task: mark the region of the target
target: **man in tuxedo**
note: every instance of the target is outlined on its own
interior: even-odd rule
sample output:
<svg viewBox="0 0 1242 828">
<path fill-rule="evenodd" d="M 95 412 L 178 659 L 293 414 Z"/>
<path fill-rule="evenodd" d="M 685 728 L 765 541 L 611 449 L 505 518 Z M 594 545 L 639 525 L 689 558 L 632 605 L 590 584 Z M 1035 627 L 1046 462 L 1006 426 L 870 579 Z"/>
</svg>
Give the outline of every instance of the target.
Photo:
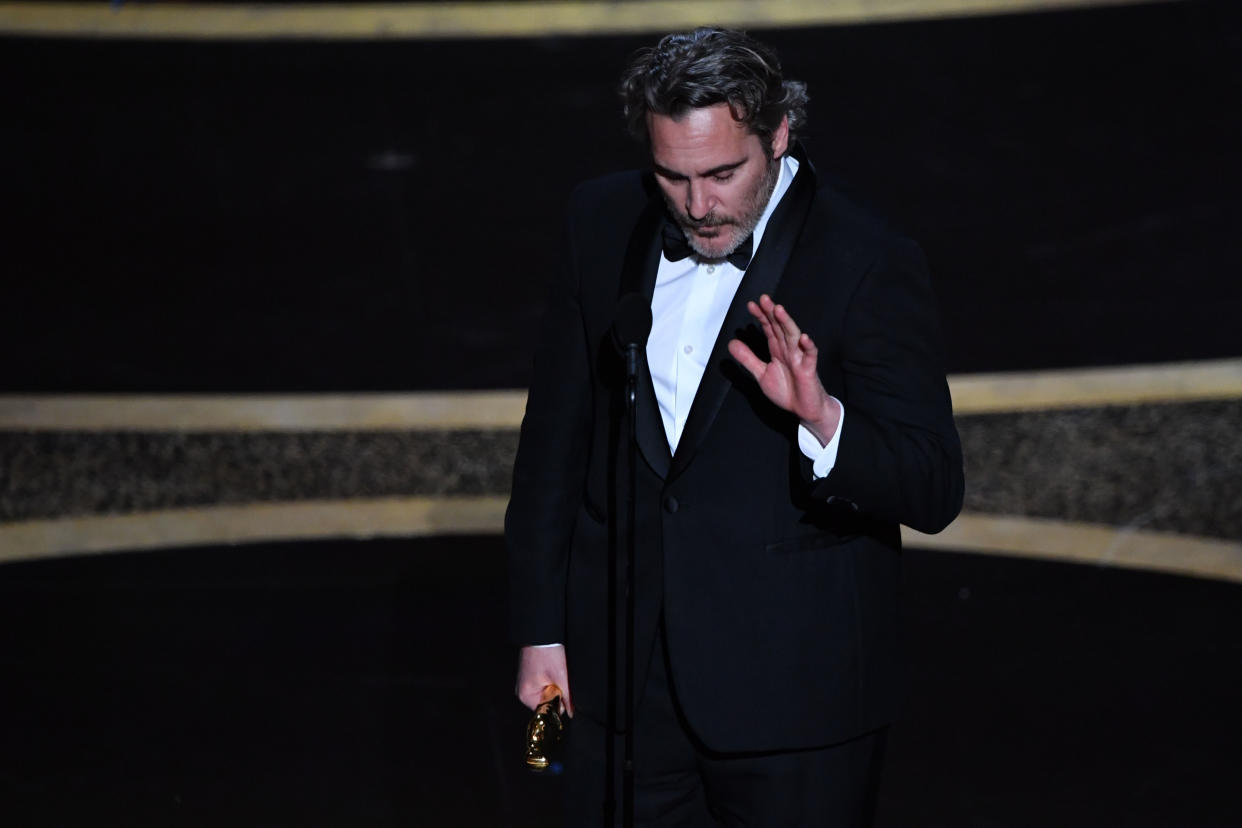
<svg viewBox="0 0 1242 828">
<path fill-rule="evenodd" d="M 615 174 L 580 186 L 571 199 L 562 261 L 538 344 L 506 521 L 513 635 L 521 650 L 516 694 L 533 708 L 546 684 L 559 686 L 573 720 L 567 760 L 567 825 L 601 824 L 607 725 L 610 668 L 609 619 L 609 583 L 624 583 L 623 567 L 609 577 L 610 550 L 625 552 L 627 462 L 623 375 L 610 335 L 620 297 L 637 292 L 650 302 L 654 321 L 640 368 L 636 417 L 635 706 L 633 726 L 637 825 L 860 826 L 870 823 L 885 737 L 899 699 L 897 592 L 901 524 L 936 533 L 957 516 L 963 493 L 962 460 L 944 373 L 934 300 L 920 249 L 818 182 L 796 141 L 807 99 L 804 84 L 784 79 L 774 52 L 741 32 L 700 28 L 636 53 L 622 80 L 624 111 L 632 133 L 650 149 L 651 171 Z"/>
</svg>

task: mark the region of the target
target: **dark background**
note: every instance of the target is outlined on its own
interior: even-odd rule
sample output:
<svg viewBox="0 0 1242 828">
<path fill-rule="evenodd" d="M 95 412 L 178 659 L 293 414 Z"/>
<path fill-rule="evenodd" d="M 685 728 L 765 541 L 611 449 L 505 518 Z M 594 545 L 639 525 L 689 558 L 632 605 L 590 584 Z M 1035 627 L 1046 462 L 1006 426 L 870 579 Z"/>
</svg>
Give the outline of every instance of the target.
<svg viewBox="0 0 1242 828">
<path fill-rule="evenodd" d="M 624 135 L 612 89 L 626 56 L 652 36 L 508 41 L 234 43 L 0 39 L 0 392 L 323 391 L 524 387 L 531 329 L 556 252 L 563 202 L 577 180 L 643 161 Z M 525 713 L 511 697 L 513 654 L 504 642 L 503 555 L 499 537 L 205 547 L 0 566 L 0 821 L 7 825 L 555 826 L 559 779 L 524 776 L 518 755 Z M 923 242 L 934 268 L 953 373 L 1239 356 L 1242 352 L 1242 214 L 1237 195 L 1242 184 L 1242 11 L 1236 3 L 1182 3 L 1047 14 L 759 33 L 813 93 L 807 147 L 819 170 Z M 907 709 L 891 740 L 881 826 L 1234 826 L 1240 824 L 1242 607 L 1236 585 L 1148 573 L 916 550 L 904 554 L 906 627 L 912 664 Z"/>
<path fill-rule="evenodd" d="M 476 828 L 559 826 L 559 777 L 530 777 L 520 764 L 526 713 L 511 696 L 515 657 L 500 635 L 505 618 L 502 543 L 495 536 L 354 543 L 327 542 L 196 549 L 0 567 L 0 815 L 20 826 L 459 826 Z M 1242 676 L 1242 606 L 1237 585 L 1113 569 L 906 550 L 903 591 L 911 669 L 907 706 L 890 739 L 879 828 L 1100 826 L 1228 828 L 1242 823 L 1239 687 Z"/>
<path fill-rule="evenodd" d="M 499 41 L 254 43 L 0 40 L 0 91 L 5 279 L 0 297 L 0 348 L 8 355 L 0 391 L 257 391 L 525 387 L 531 323 L 540 310 L 568 191 L 583 178 L 643 162 L 624 134 L 613 89 L 626 56 L 652 36 Z M 952 373 L 1230 356 L 1242 352 L 1242 301 L 1238 147 L 1242 141 L 1242 11 L 1233 3 L 1176 3 L 1088 11 L 758 33 L 779 49 L 789 75 L 807 80 L 813 95 L 806 144 L 819 169 L 923 243 L 932 263 L 944 316 Z"/>
</svg>

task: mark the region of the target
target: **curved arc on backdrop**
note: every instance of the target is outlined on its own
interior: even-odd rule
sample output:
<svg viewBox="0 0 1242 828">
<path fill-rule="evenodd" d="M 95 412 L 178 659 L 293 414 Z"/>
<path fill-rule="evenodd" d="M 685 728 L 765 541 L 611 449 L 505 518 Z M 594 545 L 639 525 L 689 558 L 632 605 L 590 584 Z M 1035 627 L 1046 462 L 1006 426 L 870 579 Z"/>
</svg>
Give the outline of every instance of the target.
<svg viewBox="0 0 1242 828">
<path fill-rule="evenodd" d="M 850 25 L 925 19 L 1049 11 L 1160 2 L 1156 0 L 842 0 L 785 0 L 760 3 L 749 0 L 618 0 L 590 2 L 547 1 L 509 2 L 372 3 L 354 4 L 174 3 L 130 4 L 66 2 L 0 2 L 0 34 L 17 36 L 221 40 L 266 39 L 382 39 L 515 38 L 653 33 L 691 28 L 706 23 L 741 28 L 783 28 L 830 25 Z"/>
<path fill-rule="evenodd" d="M 78 555 L 144 551 L 174 547 L 287 541 L 502 533 L 506 496 L 402 497 L 369 500 L 315 501 L 187 508 L 135 514 L 58 518 L 0 525 L 0 564 Z M 1058 520 L 964 512 L 946 531 L 934 537 L 903 528 L 903 542 L 909 547 L 1142 570 L 1242 583 L 1242 542 Z"/>
<path fill-rule="evenodd" d="M 173 394 L 0 394 L 0 430 L 81 431 L 216 431 L 261 430 L 285 431 L 419 429 L 518 428 L 525 408 L 526 390 L 493 391 L 267 395 Z M 1242 398 L 1242 358 L 1186 362 L 949 376 L 955 415 Z"/>
</svg>

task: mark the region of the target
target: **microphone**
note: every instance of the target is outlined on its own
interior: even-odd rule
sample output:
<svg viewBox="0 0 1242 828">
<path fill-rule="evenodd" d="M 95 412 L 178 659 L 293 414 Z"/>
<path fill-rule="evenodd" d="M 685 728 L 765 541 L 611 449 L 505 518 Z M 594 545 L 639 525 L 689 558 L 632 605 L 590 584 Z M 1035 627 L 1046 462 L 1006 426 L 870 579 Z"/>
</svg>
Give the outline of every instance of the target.
<svg viewBox="0 0 1242 828">
<path fill-rule="evenodd" d="M 641 293 L 627 293 L 619 302 L 616 317 L 611 332 L 614 346 L 626 356 L 627 375 L 633 378 L 637 373 L 637 350 L 645 346 L 653 323 L 649 302 Z"/>
</svg>

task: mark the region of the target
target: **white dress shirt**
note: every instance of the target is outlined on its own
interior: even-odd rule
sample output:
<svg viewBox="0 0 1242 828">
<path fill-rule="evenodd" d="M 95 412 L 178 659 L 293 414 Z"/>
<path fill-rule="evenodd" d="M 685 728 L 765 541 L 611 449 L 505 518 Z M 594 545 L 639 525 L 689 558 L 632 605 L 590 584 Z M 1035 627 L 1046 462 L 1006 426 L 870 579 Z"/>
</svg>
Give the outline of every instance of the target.
<svg viewBox="0 0 1242 828">
<path fill-rule="evenodd" d="M 745 272 L 726 261 L 703 262 L 696 254 L 673 263 L 661 254 L 652 301 L 653 324 L 646 348 L 648 365 L 670 450 L 675 452 L 712 349 Z M 799 449 L 812 461 L 815 478 L 826 477 L 835 464 L 844 415 L 842 406 L 842 417 L 835 433 L 824 447 L 803 425 L 798 428 Z M 757 252 L 772 213 L 789 188 L 799 168 L 799 161 L 787 155 L 781 159 L 777 182 L 753 233 L 753 249 Z"/>
</svg>

